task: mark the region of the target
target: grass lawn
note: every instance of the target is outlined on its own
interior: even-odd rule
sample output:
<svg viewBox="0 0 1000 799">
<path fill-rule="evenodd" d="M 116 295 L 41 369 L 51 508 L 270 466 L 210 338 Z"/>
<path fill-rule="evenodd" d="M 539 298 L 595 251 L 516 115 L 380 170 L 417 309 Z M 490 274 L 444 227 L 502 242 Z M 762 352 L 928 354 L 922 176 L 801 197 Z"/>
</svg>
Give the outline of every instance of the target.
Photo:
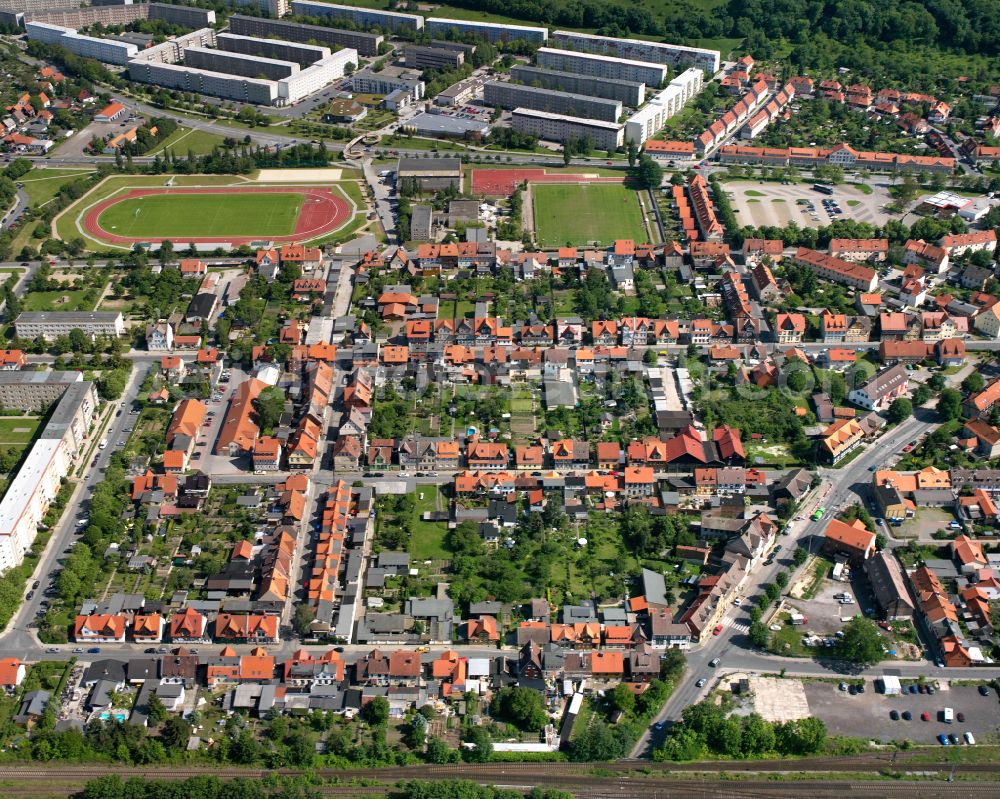
<svg viewBox="0 0 1000 799">
<path fill-rule="evenodd" d="M 540 246 L 582 246 L 595 241 L 605 245 L 617 239 L 629 238 L 641 242 L 647 239 L 636 192 L 620 184 L 603 183 L 599 184 L 537 184 L 532 187 L 536 237 Z"/>
<path fill-rule="evenodd" d="M 157 153 L 162 153 L 169 148 L 177 157 L 184 157 L 190 151 L 197 155 L 203 155 L 211 153 L 214 148 L 222 146 L 224 137 L 205 131 L 192 129 L 185 126 L 179 126 L 171 136 L 149 151 L 147 155 L 151 156 Z"/>
<path fill-rule="evenodd" d="M 247 235 L 261 237 L 289 235 L 293 232 L 302 202 L 302 194 L 291 191 L 287 193 L 236 193 L 224 196 L 217 194 L 162 194 L 126 199 L 106 209 L 99 217 L 99 224 L 107 232 L 125 236 L 155 239 L 176 236 L 196 236 L 217 237 Z"/>
<path fill-rule="evenodd" d="M 24 191 L 28 196 L 32 204 L 38 206 L 45 204 L 55 196 L 63 186 L 75 179 L 91 174 L 93 170 L 85 169 L 55 169 L 44 168 L 32 170 L 20 180 L 24 185 Z"/>
<path fill-rule="evenodd" d="M 436 501 L 438 492 L 437 486 L 419 486 L 416 492 L 416 507 L 413 520 L 411 540 L 409 550 L 414 560 L 445 560 L 451 558 L 450 553 L 444 548 L 444 540 L 447 530 L 446 524 L 439 522 L 428 522 L 419 518 L 426 512 L 432 512 L 438 509 Z M 442 507 L 446 507 L 447 502 L 443 500 Z"/>
<path fill-rule="evenodd" d="M 26 444 L 31 441 L 40 424 L 40 418 L 2 417 L 0 421 L 0 444 Z"/>
<path fill-rule="evenodd" d="M 65 290 L 38 292 L 29 292 L 23 299 L 23 309 L 27 311 L 94 311 L 95 303 L 86 299 L 90 289 L 70 290 Z"/>
</svg>

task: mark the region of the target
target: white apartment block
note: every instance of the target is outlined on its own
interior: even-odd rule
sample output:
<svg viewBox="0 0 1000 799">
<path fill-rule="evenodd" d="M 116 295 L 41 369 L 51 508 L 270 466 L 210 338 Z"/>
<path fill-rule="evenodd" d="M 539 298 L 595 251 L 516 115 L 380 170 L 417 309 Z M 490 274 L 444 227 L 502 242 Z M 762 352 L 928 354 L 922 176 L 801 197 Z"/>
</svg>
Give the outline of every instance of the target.
<svg viewBox="0 0 1000 799">
<path fill-rule="evenodd" d="M 277 82 L 277 94 L 279 105 L 295 103 L 303 98 L 324 88 L 332 82 L 344 77 L 348 63 L 357 67 L 359 56 L 355 49 L 344 48 L 289 77 Z"/>
<path fill-rule="evenodd" d="M 428 32 L 435 36 L 442 37 L 450 30 L 454 29 L 461 33 L 471 34 L 491 42 L 502 42 L 522 40 L 532 42 L 544 42 L 548 40 L 548 29 L 544 27 L 537 27 L 450 19 L 446 18 L 426 18 L 425 27 Z"/>
<path fill-rule="evenodd" d="M 68 335 L 73 329 L 79 329 L 93 338 L 99 335 L 123 336 L 126 331 L 123 315 L 119 312 L 22 312 L 15 321 L 15 329 L 18 337 L 32 339 L 40 336 L 50 341 L 60 336 Z"/>
<path fill-rule="evenodd" d="M 272 18 L 277 19 L 286 15 L 289 11 L 289 5 L 288 0 L 232 0 L 236 6 L 247 8 L 254 8 L 269 15 Z"/>
<path fill-rule="evenodd" d="M 398 90 L 406 91 L 413 101 L 418 101 L 424 97 L 425 89 L 425 84 L 419 71 L 395 67 L 386 67 L 377 73 L 369 68 L 354 73 L 351 78 L 351 84 L 354 92 L 359 93 L 387 95 Z"/>
<path fill-rule="evenodd" d="M 626 140 L 641 145 L 663 128 L 667 120 L 679 113 L 688 102 L 701 91 L 704 81 L 704 73 L 700 69 L 692 67 L 671 81 L 667 87 L 652 97 L 647 105 L 628 118 L 625 124 L 624 136 Z"/>
<path fill-rule="evenodd" d="M 578 139 L 588 135 L 596 148 L 602 150 L 617 149 L 623 142 L 623 129 L 621 125 L 605 121 L 580 118 L 522 108 L 518 108 L 513 110 L 512 127 L 520 132 L 537 136 L 542 139 L 550 141 L 564 142 L 572 138 Z"/>
<path fill-rule="evenodd" d="M 109 39 L 104 39 L 78 34 L 75 29 L 39 22 L 26 22 L 25 27 L 28 39 L 40 41 L 51 44 L 56 44 L 81 57 L 91 58 L 108 64 L 124 65 L 139 52 L 137 45 Z"/>
<path fill-rule="evenodd" d="M 379 10 L 354 6 L 333 4 L 311 0 L 292 0 L 291 5 L 293 13 L 304 16 L 346 19 L 363 28 L 376 27 L 383 31 L 411 30 L 415 32 L 424 28 L 424 19 L 421 15 Z"/>
<path fill-rule="evenodd" d="M 541 47 L 536 52 L 537 64 L 541 67 L 604 78 L 640 82 L 655 88 L 663 84 L 669 72 L 668 67 L 656 64 L 591 53 L 570 51 L 547 47 Z"/>
<path fill-rule="evenodd" d="M 712 76 L 720 69 L 720 52 L 708 49 L 622 38 L 608 37 L 562 30 L 557 30 L 552 34 L 551 41 L 561 47 L 569 47 L 575 50 L 611 55 L 621 58 L 678 66 L 692 66 L 698 68 Z"/>
</svg>

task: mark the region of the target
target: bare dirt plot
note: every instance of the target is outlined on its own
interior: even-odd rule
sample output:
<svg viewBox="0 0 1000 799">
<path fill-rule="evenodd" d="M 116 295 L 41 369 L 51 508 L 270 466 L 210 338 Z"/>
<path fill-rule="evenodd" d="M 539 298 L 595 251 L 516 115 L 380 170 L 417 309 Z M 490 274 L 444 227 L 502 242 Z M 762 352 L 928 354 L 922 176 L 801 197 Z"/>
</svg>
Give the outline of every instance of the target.
<svg viewBox="0 0 1000 799">
<path fill-rule="evenodd" d="M 741 224 L 756 226 L 781 226 L 792 220 L 805 227 L 819 227 L 829 225 L 832 220 L 822 206 L 822 199 L 832 199 L 838 203 L 843 212 L 839 219 L 848 218 L 881 226 L 891 217 L 881 209 L 890 199 L 886 186 L 870 185 L 871 193 L 867 194 L 859 187 L 852 185 L 835 186 L 832 196 L 821 195 L 805 183 L 784 185 L 779 183 L 752 181 L 726 181 L 721 184 L 730 197 L 732 206 Z M 798 200 L 810 200 L 815 208 L 814 212 L 809 209 Z"/>
<path fill-rule="evenodd" d="M 255 181 L 262 183 L 315 182 L 338 182 L 341 178 L 342 170 L 338 168 L 313 168 L 309 169 L 261 169 Z"/>
</svg>

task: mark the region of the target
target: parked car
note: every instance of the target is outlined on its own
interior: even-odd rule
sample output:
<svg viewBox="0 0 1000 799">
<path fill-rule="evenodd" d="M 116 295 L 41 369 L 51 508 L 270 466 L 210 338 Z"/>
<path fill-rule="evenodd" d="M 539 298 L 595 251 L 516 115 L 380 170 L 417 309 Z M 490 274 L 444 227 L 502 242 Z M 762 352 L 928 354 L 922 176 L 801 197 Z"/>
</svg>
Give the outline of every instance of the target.
<svg viewBox="0 0 1000 799">
<path fill-rule="evenodd" d="M 979 685 L 978 690 L 980 695 L 986 697 L 990 696 L 990 688 L 985 685 Z"/>
<path fill-rule="evenodd" d="M 719 624 L 714 628 L 713 633 L 714 636 L 717 636 L 721 634 L 723 630 L 723 625 Z"/>
<path fill-rule="evenodd" d="M 942 746 L 949 746 L 949 741 L 948 736 L 942 733 L 937 735 L 937 739 Z"/>
<path fill-rule="evenodd" d="M 964 723 L 965 721 L 965 714 L 962 712 L 957 712 L 955 716 L 956 720 L 960 723 Z"/>
<path fill-rule="evenodd" d="M 102 651 L 100 647 L 92 647 L 85 650 L 89 654 L 98 654 Z"/>
<path fill-rule="evenodd" d="M 889 716 L 890 714 L 890 719 L 894 721 L 898 721 L 900 719 L 900 715 L 898 711 L 896 710 L 891 710 Z"/>
<path fill-rule="evenodd" d="M 931 721 L 930 720 L 930 716 L 929 712 L 925 711 L 921 713 L 921 717 L 922 721 L 927 722 Z"/>
<path fill-rule="evenodd" d="M 912 714 L 908 711 L 904 711 L 901 715 L 903 720 L 908 721 L 912 720 Z"/>
</svg>

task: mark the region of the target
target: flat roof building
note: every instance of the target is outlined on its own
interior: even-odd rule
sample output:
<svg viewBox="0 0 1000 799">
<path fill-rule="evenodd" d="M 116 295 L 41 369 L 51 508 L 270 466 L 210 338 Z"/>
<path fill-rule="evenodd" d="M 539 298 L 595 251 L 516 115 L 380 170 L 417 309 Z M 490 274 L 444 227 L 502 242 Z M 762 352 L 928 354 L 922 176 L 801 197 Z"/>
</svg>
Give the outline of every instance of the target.
<svg viewBox="0 0 1000 799">
<path fill-rule="evenodd" d="M 424 98 L 425 84 L 419 72 L 411 69 L 388 66 L 377 72 L 371 69 L 365 69 L 354 73 L 351 78 L 351 83 L 355 92 L 370 94 L 387 95 L 403 88 L 415 101 Z"/>
<path fill-rule="evenodd" d="M 59 399 L 70 385 L 82 381 L 82 373 L 74 371 L 66 371 L 45 370 L 43 371 L 0 371 L 0 401 L 3 407 L 25 411 L 36 412 L 51 405 Z"/>
<path fill-rule="evenodd" d="M 609 79 L 639 82 L 657 88 L 663 83 L 669 73 L 668 66 L 585 52 L 577 52 L 547 47 L 542 47 L 535 52 L 538 66 L 559 70 Z"/>
<path fill-rule="evenodd" d="M 91 58 L 109 64 L 124 65 L 140 51 L 135 44 L 109 39 L 104 39 L 80 34 L 74 29 L 48 23 L 26 22 L 25 27 L 28 39 L 61 46 L 70 52 L 81 57 Z"/>
<path fill-rule="evenodd" d="M 672 80 L 669 85 L 651 98 L 649 103 L 630 117 L 625 124 L 625 139 L 640 145 L 663 128 L 667 120 L 679 113 L 688 102 L 702 90 L 704 75 L 702 70 L 692 67 Z"/>
<path fill-rule="evenodd" d="M 166 88 L 172 88 L 260 105 L 274 105 L 277 99 L 277 85 L 274 81 L 261 79 L 237 76 L 189 67 L 171 63 L 162 63 L 133 61 L 129 65 L 129 78 L 134 81 L 160 86 Z"/>
<path fill-rule="evenodd" d="M 712 76 L 720 69 L 720 52 L 715 50 L 624 38 L 609 37 L 563 30 L 558 30 L 553 33 L 551 38 L 554 44 L 561 47 L 567 46 L 576 50 L 615 56 L 621 58 L 678 66 L 692 66 L 698 68 Z"/>
<path fill-rule="evenodd" d="M 462 34 L 471 34 L 491 42 L 525 41 L 534 42 L 545 42 L 548 38 L 548 29 L 544 27 L 525 26 L 502 23 L 493 23 L 468 20 L 458 20 L 446 18 L 427 18 L 425 22 L 427 31 L 433 35 L 441 36 L 452 30 Z"/>
<path fill-rule="evenodd" d="M 564 142 L 572 138 L 578 138 L 589 136 L 595 147 L 602 150 L 614 150 L 623 144 L 623 127 L 615 123 L 556 114 L 524 108 L 518 108 L 513 111 L 512 120 L 512 127 L 519 132 L 537 136 L 548 141 Z"/>
<path fill-rule="evenodd" d="M 425 112 L 416 115 L 406 121 L 402 127 L 419 135 L 428 136 L 463 137 L 469 133 L 484 137 L 488 134 L 490 128 L 489 123 L 474 119 L 466 119 L 442 114 Z"/>
<path fill-rule="evenodd" d="M 353 31 L 281 20 L 261 18 L 235 14 L 229 17 L 229 31 L 233 34 L 258 37 L 274 37 L 295 42 L 315 42 L 333 47 L 349 47 L 366 57 L 377 55 L 379 47 L 384 40 L 382 35 L 359 31 Z"/>
<path fill-rule="evenodd" d="M 220 50 L 192 47 L 184 50 L 184 67 L 194 69 L 252 78 L 258 78 L 274 81 L 289 77 L 301 70 L 297 63 L 267 58 L 260 55 L 248 55 Z"/>
<path fill-rule="evenodd" d="M 240 35 L 222 32 L 217 35 L 217 48 L 231 53 L 258 56 L 297 63 L 301 67 L 308 66 L 331 55 L 330 47 L 325 46 L 291 42 L 275 39 Z"/>
<path fill-rule="evenodd" d="M 394 32 L 403 30 L 418 31 L 424 29 L 424 18 L 420 15 L 325 3 L 312 0 L 292 0 L 291 5 L 293 14 L 315 17 L 325 17 L 348 20 L 360 27 L 369 28 L 377 28 L 384 31 Z"/>
<path fill-rule="evenodd" d="M 408 45 L 404 47 L 405 63 L 408 68 L 417 69 L 453 69 L 463 65 L 465 58 L 465 54 L 462 50 L 448 49 L 434 46 Z"/>
<path fill-rule="evenodd" d="M 450 185 L 460 189 L 462 176 L 460 159 L 456 158 L 424 159 L 420 158 L 400 158 L 397 165 L 397 182 L 406 178 L 416 178 L 423 190 L 436 190 Z"/>
<path fill-rule="evenodd" d="M 622 113 L 622 105 L 620 101 L 597 98 L 499 81 L 491 81 L 484 84 L 484 102 L 488 105 L 500 107 L 506 109 L 527 108 L 570 116 L 601 120 L 609 122 L 617 122 Z"/>
<path fill-rule="evenodd" d="M 122 336 L 126 331 L 123 315 L 119 312 L 82 312 L 54 311 L 32 312 L 28 311 L 20 314 L 15 321 L 15 328 L 18 338 L 33 338 L 40 336 L 48 340 L 53 340 L 59 336 L 68 335 L 71 330 L 79 329 L 91 337 L 101 335 Z"/>
<path fill-rule="evenodd" d="M 582 75 L 576 73 L 545 69 L 528 65 L 516 64 L 510 71 L 511 79 L 526 85 L 590 96 L 616 100 L 629 107 L 638 107 L 644 102 L 646 85 L 641 82 L 618 80 Z"/>
</svg>

